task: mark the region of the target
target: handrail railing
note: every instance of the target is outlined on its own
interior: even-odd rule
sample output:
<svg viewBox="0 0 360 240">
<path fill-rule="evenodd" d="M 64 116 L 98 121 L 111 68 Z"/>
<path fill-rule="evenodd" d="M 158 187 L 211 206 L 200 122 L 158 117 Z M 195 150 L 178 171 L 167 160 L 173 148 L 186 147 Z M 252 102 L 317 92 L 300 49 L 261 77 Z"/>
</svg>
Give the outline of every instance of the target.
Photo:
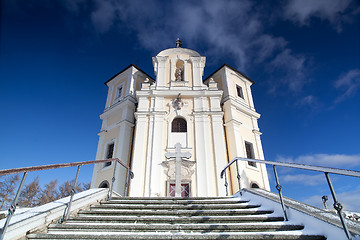
<svg viewBox="0 0 360 240">
<path fill-rule="evenodd" d="M 340 202 L 338 202 L 335 191 L 330 178 L 329 173 L 343 175 L 347 176 L 360 177 L 360 171 L 342 169 L 326 167 L 308 165 L 295 163 L 291 163 L 272 161 L 254 159 L 235 157 L 231 162 L 227 164 L 221 172 L 220 177 L 225 179 L 226 194 L 228 195 L 228 184 L 226 174 L 226 170 L 235 162 L 236 164 L 239 192 L 241 195 L 240 171 L 239 173 L 238 161 L 256 162 L 261 164 L 265 164 L 272 165 L 273 167 L 276 183 L 276 188 L 278 191 L 280 201 L 283 211 L 285 220 L 288 221 L 288 218 L 282 194 L 282 187 L 280 184 L 278 176 L 276 169 L 276 166 L 280 166 L 300 169 L 307 170 L 315 171 L 324 173 L 330 190 L 334 201 L 333 205 L 338 214 L 343 227 L 345 233 L 348 239 L 351 239 L 351 235 L 346 225 L 342 212 L 343 207 Z"/>
<path fill-rule="evenodd" d="M 110 186 L 107 199 L 111 199 L 113 187 L 115 180 L 116 167 L 118 163 L 126 169 L 126 171 L 125 196 L 128 192 L 129 178 L 133 179 L 134 175 L 129 166 L 128 166 L 119 159 L 117 158 L 113 158 L 111 159 L 97 160 L 78 162 L 47 165 L 28 167 L 10 169 L 0 170 L 0 175 L 7 175 L 12 174 L 23 173 L 23 176 L 16 194 L 14 199 L 11 204 L 8 211 L 8 215 L 5 223 L 3 227 L 0 232 L 0 240 L 3 240 L 7 228 L 14 213 L 16 209 L 17 202 L 26 179 L 28 172 L 39 171 L 53 169 L 78 166 L 77 171 L 72 188 L 69 201 L 64 211 L 63 217 L 59 221 L 60 223 L 67 220 L 69 216 L 72 202 L 79 174 L 80 168 L 81 166 L 86 165 L 102 163 L 107 162 L 115 162 L 114 169 L 111 186 Z"/>
</svg>

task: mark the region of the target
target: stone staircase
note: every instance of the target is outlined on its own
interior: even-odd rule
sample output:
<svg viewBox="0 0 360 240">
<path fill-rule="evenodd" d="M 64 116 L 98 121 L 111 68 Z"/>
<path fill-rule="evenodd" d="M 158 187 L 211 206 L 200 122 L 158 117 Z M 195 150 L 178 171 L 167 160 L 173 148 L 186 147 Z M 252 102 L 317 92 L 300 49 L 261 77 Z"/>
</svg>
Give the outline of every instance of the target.
<svg viewBox="0 0 360 240">
<path fill-rule="evenodd" d="M 27 235 L 27 239 L 154 239 L 315 239 L 327 239 L 322 235 L 309 235 L 304 233 L 302 225 L 292 224 L 285 222 L 282 216 L 274 214 L 272 210 L 266 209 L 259 205 L 255 205 L 237 198 L 119 198 L 115 197 L 110 201 L 104 201 L 88 210 L 81 210 L 77 216 L 71 218 L 63 224 L 50 224 L 46 233 L 32 233 Z"/>
</svg>

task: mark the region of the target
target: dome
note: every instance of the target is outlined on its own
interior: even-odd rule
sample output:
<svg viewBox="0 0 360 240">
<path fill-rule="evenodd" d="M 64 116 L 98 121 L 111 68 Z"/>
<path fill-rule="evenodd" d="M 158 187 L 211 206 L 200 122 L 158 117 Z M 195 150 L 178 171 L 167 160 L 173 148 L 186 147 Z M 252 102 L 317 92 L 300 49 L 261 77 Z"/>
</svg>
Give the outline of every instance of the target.
<svg viewBox="0 0 360 240">
<path fill-rule="evenodd" d="M 200 57 L 200 54 L 197 52 L 193 50 L 179 47 L 175 48 L 166 49 L 160 52 L 157 56 L 167 56 L 179 54 L 185 54 L 190 56 L 191 57 Z"/>
</svg>

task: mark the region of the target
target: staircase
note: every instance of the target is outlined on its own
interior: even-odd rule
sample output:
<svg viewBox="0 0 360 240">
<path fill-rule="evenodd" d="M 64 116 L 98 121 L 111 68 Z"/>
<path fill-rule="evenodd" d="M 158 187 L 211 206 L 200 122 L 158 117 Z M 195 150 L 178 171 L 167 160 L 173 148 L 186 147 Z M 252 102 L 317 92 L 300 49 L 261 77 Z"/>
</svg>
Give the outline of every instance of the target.
<svg viewBox="0 0 360 240">
<path fill-rule="evenodd" d="M 270 210 L 236 198 L 119 198 L 115 197 L 111 200 L 102 202 L 98 205 L 92 207 L 88 210 L 81 210 L 77 216 L 71 218 L 63 224 L 50 224 L 47 233 L 32 233 L 27 235 L 27 239 L 146 239 L 312 239 L 327 239 L 320 235 L 308 235 L 304 233 L 302 225 L 292 224 L 285 222 L 282 216 L 276 215 Z"/>
</svg>

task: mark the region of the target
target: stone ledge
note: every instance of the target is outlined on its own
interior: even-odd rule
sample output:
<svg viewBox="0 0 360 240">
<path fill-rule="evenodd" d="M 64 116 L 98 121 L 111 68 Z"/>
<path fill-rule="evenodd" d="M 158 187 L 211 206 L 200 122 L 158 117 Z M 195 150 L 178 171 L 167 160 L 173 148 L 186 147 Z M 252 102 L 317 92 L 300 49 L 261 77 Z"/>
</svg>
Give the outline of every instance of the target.
<svg viewBox="0 0 360 240">
<path fill-rule="evenodd" d="M 64 211 L 70 197 L 66 197 L 34 208 L 32 208 L 27 211 L 19 213 L 15 213 L 11 220 L 9 225 L 5 234 L 5 239 L 26 239 L 26 235 L 29 231 L 46 227 L 49 224 L 63 216 Z M 102 188 L 104 189 L 92 189 L 82 192 L 75 194 L 71 208 L 71 214 L 75 213 L 79 210 L 87 207 L 100 201 L 105 199 L 107 197 L 108 189 Z M 0 226 L 4 226 L 6 219 L 2 219 L 0 222 Z"/>
<path fill-rule="evenodd" d="M 289 213 L 289 210 L 294 210 L 319 220 L 325 223 L 341 229 L 343 231 L 341 222 L 337 214 L 332 212 L 326 211 L 304 203 L 286 197 L 282 197 L 284 198 L 284 203 Z M 274 202 L 278 203 L 278 206 L 281 210 L 281 206 L 278 194 L 262 189 L 242 189 L 245 196 L 247 192 L 251 195 L 256 195 L 265 198 Z M 360 235 L 360 224 L 357 222 L 347 219 L 346 218 L 346 223 L 351 234 L 356 235 Z M 289 221 L 297 221 L 297 219 L 291 219 L 291 211 L 290 211 L 289 216 Z M 282 212 L 282 210 L 279 211 Z"/>
</svg>

